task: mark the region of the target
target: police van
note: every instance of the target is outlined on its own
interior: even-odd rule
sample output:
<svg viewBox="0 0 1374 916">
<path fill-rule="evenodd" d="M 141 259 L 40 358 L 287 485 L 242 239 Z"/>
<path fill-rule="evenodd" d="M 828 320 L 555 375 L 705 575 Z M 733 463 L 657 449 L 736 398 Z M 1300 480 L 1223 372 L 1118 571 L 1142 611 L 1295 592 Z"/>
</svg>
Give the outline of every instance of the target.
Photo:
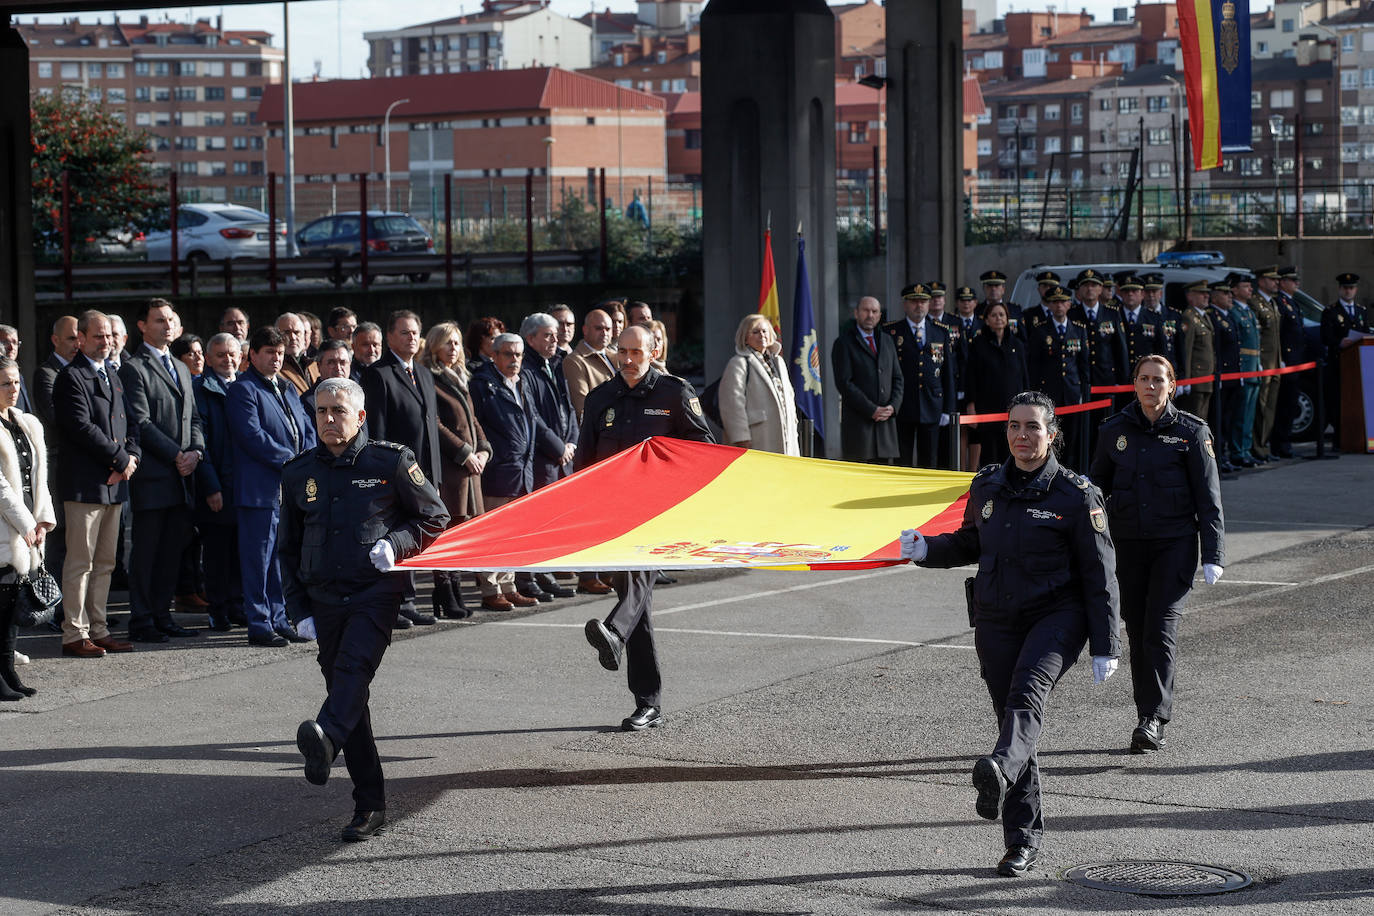
<svg viewBox="0 0 1374 916">
<path fill-rule="evenodd" d="M 1152 263 L 1091 263 L 1058 265 L 1040 264 L 1026 268 L 1014 279 L 1008 299 L 1025 309 L 1039 304 L 1040 299 L 1035 276 L 1044 271 L 1054 271 L 1066 287 L 1079 272 L 1089 268 L 1115 276 L 1122 272 L 1162 274 L 1164 281 L 1164 301 L 1166 306 L 1182 311 L 1186 306 L 1184 287 L 1199 280 L 1214 282 L 1225 279 L 1233 270 L 1248 270 L 1226 266 L 1224 254 L 1217 251 L 1162 252 Z M 1293 439 L 1297 441 L 1315 440 L 1317 372 L 1311 371 L 1299 374 L 1299 410 L 1293 424 Z M 1316 360 L 1322 352 L 1319 329 L 1323 306 L 1299 288 L 1295 299 L 1302 313 L 1307 347 L 1304 361 Z M 1335 406 L 1327 405 L 1328 417 Z"/>
</svg>

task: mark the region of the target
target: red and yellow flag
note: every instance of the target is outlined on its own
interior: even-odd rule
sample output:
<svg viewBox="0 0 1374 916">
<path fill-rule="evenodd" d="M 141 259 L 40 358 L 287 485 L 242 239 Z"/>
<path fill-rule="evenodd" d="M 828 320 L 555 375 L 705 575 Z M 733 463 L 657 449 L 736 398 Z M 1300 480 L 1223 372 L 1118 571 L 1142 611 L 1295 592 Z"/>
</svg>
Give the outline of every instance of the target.
<svg viewBox="0 0 1374 916">
<path fill-rule="evenodd" d="M 774 262 L 771 246 L 771 229 L 765 231 L 763 268 L 758 312 L 766 317 L 773 327 L 775 336 L 781 338 L 779 297 Z"/>
<path fill-rule="evenodd" d="M 960 524 L 972 474 L 911 469 L 793 457 L 746 449 L 655 437 L 573 475 L 446 531 L 430 548 L 399 565 L 413 569 L 476 570 L 612 570 L 705 568 L 858 569 L 901 564 L 898 537 L 903 528 L 917 528 L 927 535 L 953 530 Z"/>
</svg>

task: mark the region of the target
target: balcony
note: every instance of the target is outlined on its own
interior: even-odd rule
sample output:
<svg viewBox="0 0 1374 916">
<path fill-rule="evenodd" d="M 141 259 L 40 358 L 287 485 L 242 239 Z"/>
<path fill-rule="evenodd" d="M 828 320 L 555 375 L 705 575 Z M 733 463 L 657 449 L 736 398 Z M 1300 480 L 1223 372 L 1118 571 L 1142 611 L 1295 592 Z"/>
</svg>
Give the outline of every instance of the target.
<svg viewBox="0 0 1374 916">
<path fill-rule="evenodd" d="M 1008 135 L 1015 134 L 1018 129 L 1023 133 L 1035 133 L 1037 125 L 1037 118 L 1019 118 L 1010 117 L 1006 118 L 999 118 L 997 122 L 999 135 Z"/>
<path fill-rule="evenodd" d="M 1035 165 L 1037 161 L 1037 153 L 1033 150 L 1026 150 L 1018 151 L 1005 149 L 998 152 L 998 164 L 1002 166 L 1011 167 L 1019 165 Z"/>
</svg>

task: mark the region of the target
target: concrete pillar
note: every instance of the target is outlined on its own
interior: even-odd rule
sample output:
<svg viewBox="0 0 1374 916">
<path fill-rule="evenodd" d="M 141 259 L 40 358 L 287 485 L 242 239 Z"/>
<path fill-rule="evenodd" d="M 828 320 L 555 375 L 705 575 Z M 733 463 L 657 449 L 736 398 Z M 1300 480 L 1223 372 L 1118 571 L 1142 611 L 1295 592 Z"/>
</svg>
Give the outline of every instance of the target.
<svg viewBox="0 0 1374 916">
<path fill-rule="evenodd" d="M 960 0 L 905 0 L 887 3 L 887 145 L 888 215 L 887 242 L 888 275 L 885 307 L 890 318 L 903 314 L 897 294 L 904 285 L 938 279 L 953 287 L 970 282 L 963 274 L 964 221 L 963 217 L 962 16 Z"/>
<path fill-rule="evenodd" d="M 790 347 L 796 264 L 796 233 L 799 222 L 805 234 L 812 301 L 822 346 L 827 430 L 839 430 L 838 401 L 829 377 L 829 351 L 839 323 L 835 205 L 835 21 L 824 0 L 710 0 L 701 17 L 705 299 L 704 306 L 705 374 L 708 381 L 717 378 L 733 351 L 733 333 L 742 316 L 758 309 L 765 223 L 771 213 L 774 258 L 778 280 L 784 352 Z M 832 434 L 826 444 L 828 454 L 837 454 L 839 436 Z"/>
<path fill-rule="evenodd" d="M 28 343 L 21 350 L 21 372 L 27 379 L 36 363 L 39 339 L 35 331 L 32 238 L 31 157 L 29 102 L 29 60 L 27 46 L 18 31 L 7 21 L 0 28 L 0 95 L 0 323 L 11 324 L 20 331 L 20 339 Z"/>
</svg>

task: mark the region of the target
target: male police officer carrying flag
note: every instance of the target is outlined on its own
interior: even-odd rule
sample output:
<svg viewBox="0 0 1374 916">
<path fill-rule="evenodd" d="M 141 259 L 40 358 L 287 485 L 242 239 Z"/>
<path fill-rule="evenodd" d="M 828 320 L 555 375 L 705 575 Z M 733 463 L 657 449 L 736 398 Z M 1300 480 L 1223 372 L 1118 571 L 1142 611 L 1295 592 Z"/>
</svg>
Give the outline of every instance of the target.
<svg viewBox="0 0 1374 916">
<path fill-rule="evenodd" d="M 329 692 L 316 718 L 301 723 L 296 737 L 308 782 L 323 786 L 335 756 L 341 749 L 354 786 L 355 816 L 343 832 L 343 840 L 369 840 L 385 824 L 383 778 L 368 709 L 369 686 L 386 649 L 403 595 L 404 577 L 387 574 L 399 559 L 418 553 L 445 529 L 449 517 L 434 487 L 423 475 L 411 450 L 403 445 L 367 439 L 363 388 L 349 379 L 323 379 L 315 390 L 315 419 L 321 444 L 287 463 L 283 468 L 279 555 L 287 613 L 302 634 L 318 638 L 319 661 Z"/>
</svg>

